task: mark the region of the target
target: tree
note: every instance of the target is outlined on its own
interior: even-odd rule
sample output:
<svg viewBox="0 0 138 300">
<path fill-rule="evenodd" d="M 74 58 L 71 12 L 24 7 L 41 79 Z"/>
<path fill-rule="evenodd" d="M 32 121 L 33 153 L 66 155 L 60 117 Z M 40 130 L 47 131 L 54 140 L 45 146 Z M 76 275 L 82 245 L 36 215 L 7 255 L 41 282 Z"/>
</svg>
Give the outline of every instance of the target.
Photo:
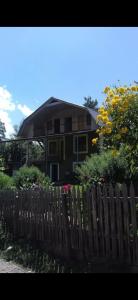
<svg viewBox="0 0 138 300">
<path fill-rule="evenodd" d="M 5 138 L 5 134 L 6 130 L 5 125 L 0 119 L 0 140 L 6 139 Z"/>
<path fill-rule="evenodd" d="M 17 136 L 19 129 L 19 125 L 16 124 L 13 126 L 14 130 L 14 131 L 10 136 L 11 139 L 16 139 L 17 137 Z"/>
<path fill-rule="evenodd" d="M 103 138 L 103 144 L 105 149 L 110 148 L 112 149 L 112 155 L 119 155 L 120 151 L 123 152 L 128 161 L 132 176 L 136 176 L 135 175 L 138 171 L 138 116 L 137 118 L 138 112 L 138 86 L 121 86 L 119 87 L 115 87 L 111 89 L 110 87 L 106 87 L 104 90 L 106 97 L 102 107 L 100 107 L 98 111 L 99 113 L 97 117 L 97 121 L 99 125 L 97 132 L 100 135 L 98 136 Z M 99 139 L 92 139 L 92 143 L 95 144 L 97 143 Z"/>
<path fill-rule="evenodd" d="M 90 108 L 98 110 L 96 109 L 98 109 L 97 104 L 98 106 L 98 100 L 96 99 L 94 100 L 90 97 L 92 96 L 87 96 L 89 97 L 84 97 L 85 103 L 83 104 L 84 106 Z"/>
</svg>

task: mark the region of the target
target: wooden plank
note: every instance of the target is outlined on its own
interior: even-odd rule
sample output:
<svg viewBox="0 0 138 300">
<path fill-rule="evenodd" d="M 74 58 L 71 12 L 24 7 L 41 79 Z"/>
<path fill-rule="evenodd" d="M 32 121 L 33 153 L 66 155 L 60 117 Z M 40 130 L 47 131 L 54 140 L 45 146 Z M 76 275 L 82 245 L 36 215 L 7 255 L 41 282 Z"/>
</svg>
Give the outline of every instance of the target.
<svg viewBox="0 0 138 300">
<path fill-rule="evenodd" d="M 92 199 L 91 197 L 92 201 L 91 200 L 92 208 L 92 212 L 93 228 L 94 244 L 94 251 L 96 256 L 99 256 L 99 249 L 98 234 L 97 220 L 97 216 L 96 201 L 97 200 L 96 197 L 96 188 L 94 187 L 92 187 Z"/>
<path fill-rule="evenodd" d="M 93 229 L 92 214 L 92 202 L 91 204 L 92 198 L 92 189 L 88 189 L 86 193 L 86 199 L 88 203 L 88 230 L 89 246 L 89 254 L 91 258 L 94 254 L 94 250 L 93 237 Z"/>
<path fill-rule="evenodd" d="M 105 241 L 105 255 L 108 259 L 110 257 L 111 253 L 110 243 L 110 239 L 109 222 L 109 205 L 108 207 L 109 198 L 107 194 L 107 185 L 103 185 L 103 194 L 104 194 L 103 198 L 103 202 L 104 218 L 104 225 L 105 229 L 104 233 Z"/>
<path fill-rule="evenodd" d="M 121 204 L 122 200 L 120 196 L 120 191 L 118 186 L 116 185 L 115 189 L 116 199 L 116 211 L 117 217 L 116 215 L 117 223 L 117 233 L 118 245 L 118 249 L 119 259 L 122 263 L 124 256 L 123 239 L 123 225 L 122 227 L 123 222 L 122 217 Z"/>
<path fill-rule="evenodd" d="M 131 262 L 130 245 L 129 234 L 129 215 L 128 204 L 128 200 L 127 189 L 126 184 L 123 184 L 122 186 L 123 202 L 122 200 L 123 206 L 123 213 L 124 213 L 123 217 L 124 221 L 124 231 L 123 236 L 124 234 L 124 240 L 125 252 L 126 262 L 129 263 Z"/>
<path fill-rule="evenodd" d="M 77 190 L 77 199 L 78 203 L 77 201 L 78 216 L 78 224 L 79 240 L 79 244 L 78 246 L 80 255 L 81 255 L 82 258 L 83 256 L 83 241 L 82 230 L 82 226 L 81 211 L 81 200 L 82 200 L 80 192 L 80 188 L 78 185 Z"/>
<path fill-rule="evenodd" d="M 131 182 L 130 189 L 130 195 L 129 199 L 130 209 L 131 216 L 130 233 L 129 232 L 130 239 L 131 255 L 132 255 L 131 258 L 132 263 L 137 264 L 138 264 L 138 228 L 137 219 L 136 206 L 138 203 L 138 197 L 136 198 L 135 196 L 134 187 L 132 183 Z"/>
<path fill-rule="evenodd" d="M 104 237 L 104 219 L 103 208 L 103 204 L 102 197 L 103 199 L 101 188 L 98 184 L 97 189 L 97 201 L 99 208 L 98 220 L 99 226 L 99 232 L 100 248 L 100 254 L 101 256 L 105 256 L 105 252 Z"/>
<path fill-rule="evenodd" d="M 113 187 L 110 183 L 109 187 L 109 191 L 110 199 L 109 197 L 110 205 L 110 212 L 111 228 L 111 234 L 112 250 L 112 258 L 115 259 L 117 258 L 117 238 L 116 234 L 115 219 L 115 199 L 114 194 Z"/>
<path fill-rule="evenodd" d="M 70 258 L 71 254 L 71 245 L 70 232 L 68 218 L 68 202 L 67 204 L 68 198 L 66 194 L 64 194 L 62 195 L 63 203 L 62 201 L 63 205 L 63 209 L 64 221 L 64 229 L 66 244 L 66 254 L 67 258 Z"/>
</svg>

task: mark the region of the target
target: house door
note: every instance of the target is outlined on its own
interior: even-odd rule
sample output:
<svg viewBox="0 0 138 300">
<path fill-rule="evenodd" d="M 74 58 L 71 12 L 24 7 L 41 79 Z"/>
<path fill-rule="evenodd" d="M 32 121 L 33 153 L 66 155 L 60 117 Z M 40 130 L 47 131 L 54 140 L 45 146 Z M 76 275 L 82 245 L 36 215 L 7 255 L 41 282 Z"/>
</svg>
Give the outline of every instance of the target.
<svg viewBox="0 0 138 300">
<path fill-rule="evenodd" d="M 50 177 L 53 182 L 55 182 L 59 180 L 59 163 L 51 163 L 50 166 Z"/>
</svg>

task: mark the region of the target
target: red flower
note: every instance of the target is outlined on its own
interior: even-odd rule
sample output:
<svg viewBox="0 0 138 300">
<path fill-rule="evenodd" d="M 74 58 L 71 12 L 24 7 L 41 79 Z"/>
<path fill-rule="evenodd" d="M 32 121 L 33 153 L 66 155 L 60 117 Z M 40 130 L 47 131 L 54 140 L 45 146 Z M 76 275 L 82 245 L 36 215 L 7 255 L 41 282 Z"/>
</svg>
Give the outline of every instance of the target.
<svg viewBox="0 0 138 300">
<path fill-rule="evenodd" d="M 71 188 L 71 185 L 69 184 L 67 184 L 63 186 L 64 193 L 65 192 L 69 192 Z"/>
</svg>

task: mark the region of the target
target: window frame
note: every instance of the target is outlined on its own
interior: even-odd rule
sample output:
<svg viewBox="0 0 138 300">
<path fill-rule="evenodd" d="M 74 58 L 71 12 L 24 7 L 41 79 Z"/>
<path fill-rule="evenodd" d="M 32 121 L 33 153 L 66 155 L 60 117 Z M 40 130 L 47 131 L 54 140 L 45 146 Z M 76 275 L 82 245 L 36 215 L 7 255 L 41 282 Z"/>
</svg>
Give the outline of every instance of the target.
<svg viewBox="0 0 138 300">
<path fill-rule="evenodd" d="M 92 121 L 91 115 L 88 113 L 86 115 L 86 125 L 90 127 L 91 127 Z M 89 120 L 90 122 L 91 123 L 88 122 Z"/>
<path fill-rule="evenodd" d="M 49 122 L 48 120 L 46 126 L 47 132 L 51 132 L 53 129 L 53 120 L 49 120 Z M 51 123 L 51 128 L 49 130 L 48 126 L 48 123 Z"/>
<path fill-rule="evenodd" d="M 64 133 L 68 133 L 72 132 L 73 126 L 73 120 L 72 116 L 68 116 L 70 117 L 65 117 L 64 120 Z M 71 119 L 71 130 L 67 130 L 66 127 L 66 123 L 67 119 Z"/>
<path fill-rule="evenodd" d="M 73 153 L 75 154 L 79 153 L 77 154 L 83 154 L 88 153 L 88 134 L 81 134 L 77 135 L 74 135 L 73 138 Z M 77 138 L 84 136 L 86 137 L 86 150 L 84 151 L 77 151 L 79 152 L 75 151 L 75 138 L 79 139 Z"/>
<path fill-rule="evenodd" d="M 48 140 L 48 156 L 54 156 L 58 155 L 58 141 L 55 139 L 51 140 Z M 49 152 L 50 148 L 50 144 L 51 142 L 55 142 L 56 144 L 56 150 L 57 150 L 55 154 L 52 154 Z"/>
</svg>

